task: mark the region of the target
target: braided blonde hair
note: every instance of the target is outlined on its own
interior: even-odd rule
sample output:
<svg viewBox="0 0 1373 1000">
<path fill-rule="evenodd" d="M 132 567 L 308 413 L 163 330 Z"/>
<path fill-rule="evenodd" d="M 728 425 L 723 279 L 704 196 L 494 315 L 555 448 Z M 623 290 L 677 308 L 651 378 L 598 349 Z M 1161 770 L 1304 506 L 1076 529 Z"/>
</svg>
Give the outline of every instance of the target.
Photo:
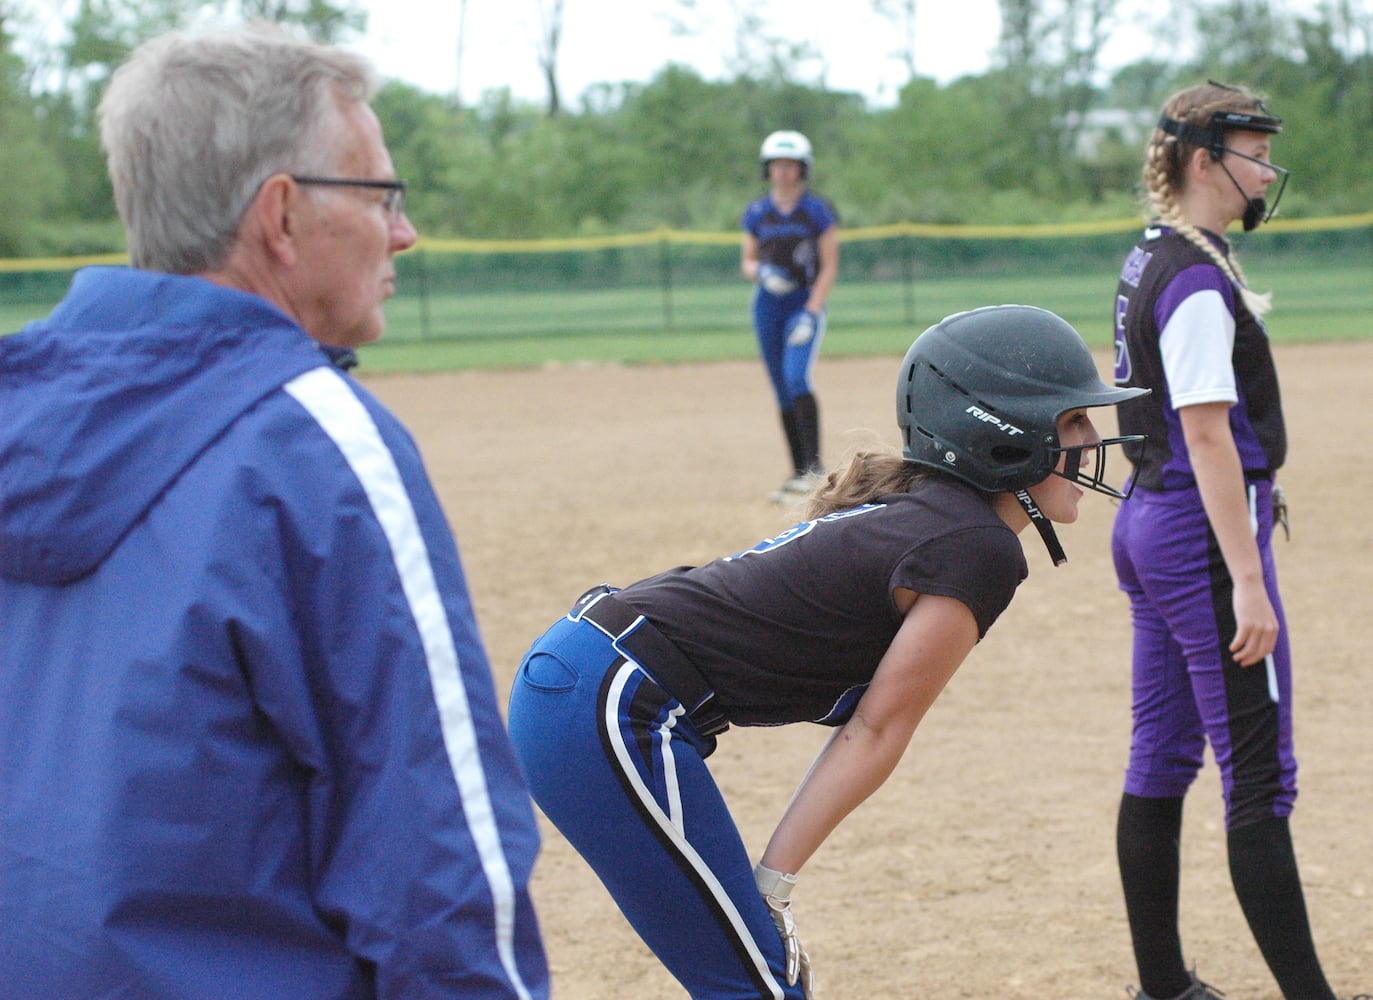
<svg viewBox="0 0 1373 1000">
<path fill-rule="evenodd" d="M 1251 312 L 1260 318 L 1271 309 L 1271 292 L 1259 294 L 1251 290 L 1237 261 L 1221 252 L 1191 223 L 1183 217 L 1178 199 L 1184 183 L 1186 165 L 1199 147 L 1168 133 L 1156 126 L 1148 143 L 1142 175 L 1142 183 L 1149 213 L 1197 246 L 1226 274 Z M 1168 99 L 1162 112 L 1166 117 L 1204 127 L 1215 111 L 1262 112 L 1262 102 L 1246 90 L 1209 83 L 1180 91 Z"/>
</svg>

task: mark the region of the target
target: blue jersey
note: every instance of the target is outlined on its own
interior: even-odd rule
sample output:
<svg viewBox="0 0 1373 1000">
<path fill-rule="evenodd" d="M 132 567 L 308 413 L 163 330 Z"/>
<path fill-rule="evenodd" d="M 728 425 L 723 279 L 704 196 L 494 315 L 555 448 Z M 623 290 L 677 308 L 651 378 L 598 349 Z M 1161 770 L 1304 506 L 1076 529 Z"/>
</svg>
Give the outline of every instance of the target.
<svg viewBox="0 0 1373 1000">
<path fill-rule="evenodd" d="M 790 212 L 782 213 L 769 194 L 747 205 L 741 221 L 742 228 L 758 240 L 760 263 L 774 265 L 787 271 L 792 281 L 800 287 L 808 287 L 814 281 L 819 265 L 818 238 L 836 225 L 837 219 L 833 209 L 826 200 L 807 190 Z"/>
<path fill-rule="evenodd" d="M 527 885 L 538 848 L 537 826 L 501 720 L 454 542 L 412 440 L 391 413 L 329 360 L 303 330 L 264 300 L 196 278 L 99 267 L 82 272 L 50 319 L 0 341 L 0 902 L 0 995 L 11 997 L 137 996 L 141 998 L 546 997 L 548 976 Z"/>
</svg>

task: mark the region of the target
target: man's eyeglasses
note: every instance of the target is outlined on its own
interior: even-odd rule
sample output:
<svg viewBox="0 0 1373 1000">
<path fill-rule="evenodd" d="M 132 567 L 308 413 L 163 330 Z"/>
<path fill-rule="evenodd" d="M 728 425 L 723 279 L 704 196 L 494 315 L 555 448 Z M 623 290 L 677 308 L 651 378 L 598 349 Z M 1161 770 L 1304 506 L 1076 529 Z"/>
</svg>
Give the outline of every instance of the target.
<svg viewBox="0 0 1373 1000">
<path fill-rule="evenodd" d="M 398 216 L 404 211 L 404 201 L 405 183 L 398 180 L 379 180 L 293 175 L 289 175 L 294 182 L 305 185 L 354 187 L 380 190 L 384 192 L 382 204 L 387 212 L 394 216 Z"/>
</svg>

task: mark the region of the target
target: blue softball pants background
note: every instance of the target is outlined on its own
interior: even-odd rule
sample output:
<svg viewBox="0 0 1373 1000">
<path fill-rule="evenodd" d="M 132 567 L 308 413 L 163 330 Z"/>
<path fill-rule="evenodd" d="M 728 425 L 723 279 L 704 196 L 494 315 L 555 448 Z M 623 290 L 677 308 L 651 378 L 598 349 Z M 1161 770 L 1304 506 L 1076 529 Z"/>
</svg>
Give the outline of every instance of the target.
<svg viewBox="0 0 1373 1000">
<path fill-rule="evenodd" d="M 753 321 L 761 356 L 781 411 L 792 409 L 798 396 L 813 392 L 812 371 L 823 338 L 826 316 L 823 311 L 819 314 L 816 335 L 805 345 L 791 346 L 786 345 L 786 323 L 794 316 L 803 311 L 810 291 L 802 287 L 781 296 L 772 295 L 759 286 L 755 291 L 753 302 Z"/>
<path fill-rule="evenodd" d="M 536 804 L 598 875 L 635 931 L 695 1000 L 802 1000 L 800 986 L 785 987 L 783 944 L 754 882 L 752 861 L 705 761 L 716 742 L 698 735 L 681 705 L 593 624 L 565 618 L 554 624 L 528 651 L 513 684 L 508 713 L 509 731 Z"/>
</svg>

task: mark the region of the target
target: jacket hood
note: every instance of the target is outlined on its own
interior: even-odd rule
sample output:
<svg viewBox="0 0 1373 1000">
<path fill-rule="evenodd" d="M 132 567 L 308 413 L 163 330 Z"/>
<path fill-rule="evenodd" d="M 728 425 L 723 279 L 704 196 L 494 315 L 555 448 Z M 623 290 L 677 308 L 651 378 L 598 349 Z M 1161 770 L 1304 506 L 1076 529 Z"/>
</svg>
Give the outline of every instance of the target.
<svg viewBox="0 0 1373 1000">
<path fill-rule="evenodd" d="M 330 362 L 316 343 L 291 319 L 262 298 L 196 278 L 120 268 L 91 268 L 78 272 L 68 294 L 50 316 L 0 340 L 0 576 L 19 582 L 59 585 L 92 573 L 152 504 L 239 415 L 299 373 Z"/>
</svg>

